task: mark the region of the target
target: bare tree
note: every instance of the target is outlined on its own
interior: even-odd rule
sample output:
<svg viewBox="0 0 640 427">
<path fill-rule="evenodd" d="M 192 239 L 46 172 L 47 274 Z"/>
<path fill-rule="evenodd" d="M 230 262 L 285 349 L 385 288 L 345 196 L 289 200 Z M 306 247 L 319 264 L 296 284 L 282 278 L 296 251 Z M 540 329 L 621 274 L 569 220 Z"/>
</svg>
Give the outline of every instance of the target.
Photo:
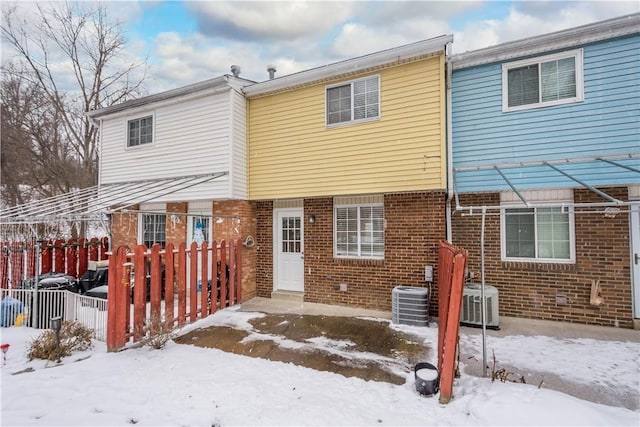
<svg viewBox="0 0 640 427">
<path fill-rule="evenodd" d="M 19 18 L 17 6 L 13 6 L 4 14 L 1 31 L 3 38 L 15 52 L 13 60 L 21 66 L 3 67 L 3 80 L 12 79 L 25 82 L 24 87 L 29 86 L 38 92 L 48 108 L 37 110 L 39 114 L 46 114 L 49 121 L 26 120 L 22 127 L 30 137 L 31 150 L 44 170 L 37 178 L 37 184 L 43 186 L 43 196 L 50 192 L 59 193 L 74 187 L 80 188 L 95 184 L 97 180 L 98 131 L 84 112 L 111 105 L 142 95 L 147 69 L 146 61 L 132 61 L 127 59 L 122 23 L 110 20 L 105 7 L 96 3 L 78 2 L 52 5 L 46 8 L 38 4 L 36 16 L 37 26 L 31 26 Z M 47 162 L 47 158 L 57 160 L 55 165 Z M 16 92 L 25 95 L 29 92 Z"/>
<path fill-rule="evenodd" d="M 2 199 L 8 205 L 21 204 L 32 198 L 33 189 L 37 189 L 40 196 L 49 196 L 70 191 L 77 186 L 78 177 L 83 175 L 82 165 L 78 161 L 72 146 L 68 145 L 60 112 L 47 101 L 46 95 L 40 87 L 26 79 L 16 77 L 27 72 L 18 73 L 11 67 L 13 72 L 3 79 L 0 87 L 2 114 Z"/>
<path fill-rule="evenodd" d="M 23 204 L 29 195 L 25 193 L 27 188 L 33 188 L 35 184 L 29 172 L 32 168 L 35 161 L 31 148 L 31 139 L 26 124 L 33 108 L 31 104 L 36 98 L 30 88 L 26 88 L 19 79 L 3 79 L 0 88 L 1 110 L 0 115 L 2 132 L 0 132 L 2 151 L 0 158 L 0 170 L 2 182 L 2 202 L 8 206 Z"/>
</svg>

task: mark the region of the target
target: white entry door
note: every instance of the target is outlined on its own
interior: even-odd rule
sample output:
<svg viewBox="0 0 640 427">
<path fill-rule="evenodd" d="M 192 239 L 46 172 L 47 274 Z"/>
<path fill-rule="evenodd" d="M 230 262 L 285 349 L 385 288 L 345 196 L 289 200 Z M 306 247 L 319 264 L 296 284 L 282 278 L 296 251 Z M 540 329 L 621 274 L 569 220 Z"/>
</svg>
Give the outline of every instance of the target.
<svg viewBox="0 0 640 427">
<path fill-rule="evenodd" d="M 296 209 L 276 209 L 274 215 L 275 224 L 274 225 L 275 234 L 274 239 L 274 290 L 304 292 L 304 259 L 303 224 L 303 209 L 294 208 Z"/>
<path fill-rule="evenodd" d="M 631 254 L 632 274 L 634 305 L 634 318 L 640 318 L 640 204 L 633 204 L 631 207 L 630 224 L 631 222 Z"/>
</svg>

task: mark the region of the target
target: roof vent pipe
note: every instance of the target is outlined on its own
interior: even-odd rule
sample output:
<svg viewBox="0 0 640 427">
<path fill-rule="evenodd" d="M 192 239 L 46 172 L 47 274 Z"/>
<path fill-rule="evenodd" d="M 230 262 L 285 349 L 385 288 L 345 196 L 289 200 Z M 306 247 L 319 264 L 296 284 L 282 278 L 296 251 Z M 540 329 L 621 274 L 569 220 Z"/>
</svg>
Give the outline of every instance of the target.
<svg viewBox="0 0 640 427">
<path fill-rule="evenodd" d="M 232 73 L 234 77 L 238 77 L 240 74 L 241 70 L 240 66 L 236 65 L 231 65 L 230 70 L 231 68 L 231 73 Z"/>
<path fill-rule="evenodd" d="M 276 70 L 276 67 L 273 65 L 268 65 L 267 70 L 269 74 L 269 80 L 274 79 Z"/>
</svg>

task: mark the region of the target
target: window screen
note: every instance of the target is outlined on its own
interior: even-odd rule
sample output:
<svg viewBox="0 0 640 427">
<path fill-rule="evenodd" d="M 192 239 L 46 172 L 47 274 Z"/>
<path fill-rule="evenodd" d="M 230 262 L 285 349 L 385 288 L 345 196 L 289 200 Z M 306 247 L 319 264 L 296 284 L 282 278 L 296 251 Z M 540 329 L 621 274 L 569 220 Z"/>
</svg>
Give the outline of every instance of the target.
<svg viewBox="0 0 640 427">
<path fill-rule="evenodd" d="M 327 124 L 331 124 L 375 118 L 379 116 L 379 76 L 354 81 L 344 85 L 333 87 L 327 89 L 326 98 L 327 105 L 326 110 Z"/>
</svg>

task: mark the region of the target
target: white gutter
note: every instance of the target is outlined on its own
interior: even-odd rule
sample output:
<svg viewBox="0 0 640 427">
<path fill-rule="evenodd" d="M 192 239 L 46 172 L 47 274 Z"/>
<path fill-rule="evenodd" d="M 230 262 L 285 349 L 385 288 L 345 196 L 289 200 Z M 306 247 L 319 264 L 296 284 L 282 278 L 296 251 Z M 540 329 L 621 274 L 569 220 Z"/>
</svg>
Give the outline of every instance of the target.
<svg viewBox="0 0 640 427">
<path fill-rule="evenodd" d="M 98 175 L 97 184 L 99 188 L 102 180 L 103 155 L 102 157 L 103 145 L 103 128 L 102 124 L 103 120 L 99 120 L 99 122 L 95 119 L 89 115 L 90 120 L 93 122 L 98 122 L 98 145 L 99 143 L 98 152 Z"/>
<path fill-rule="evenodd" d="M 498 45 L 454 55 L 452 59 L 454 70 L 486 64 L 505 61 L 510 59 L 539 54 L 560 49 L 564 49 L 604 40 L 640 33 L 640 13 L 636 13 L 574 28 L 504 43 Z"/>
<path fill-rule="evenodd" d="M 244 94 L 249 97 L 268 93 L 318 81 L 336 77 L 349 73 L 362 72 L 370 68 L 396 61 L 401 61 L 421 55 L 431 54 L 442 50 L 445 46 L 453 41 L 453 35 L 444 35 L 438 37 L 386 50 L 304 71 L 243 87 Z"/>
<path fill-rule="evenodd" d="M 85 112 L 85 115 L 93 118 L 97 118 L 118 113 L 128 114 L 134 109 L 148 106 L 150 104 L 157 104 L 162 102 L 167 105 L 171 100 L 175 101 L 178 97 L 180 101 L 186 99 L 187 94 L 193 97 L 210 95 L 226 91 L 232 88 L 237 89 L 241 87 L 242 83 L 250 84 L 255 82 L 232 77 L 227 75 L 222 76 L 182 87 L 135 99 L 111 106 Z"/>
</svg>

